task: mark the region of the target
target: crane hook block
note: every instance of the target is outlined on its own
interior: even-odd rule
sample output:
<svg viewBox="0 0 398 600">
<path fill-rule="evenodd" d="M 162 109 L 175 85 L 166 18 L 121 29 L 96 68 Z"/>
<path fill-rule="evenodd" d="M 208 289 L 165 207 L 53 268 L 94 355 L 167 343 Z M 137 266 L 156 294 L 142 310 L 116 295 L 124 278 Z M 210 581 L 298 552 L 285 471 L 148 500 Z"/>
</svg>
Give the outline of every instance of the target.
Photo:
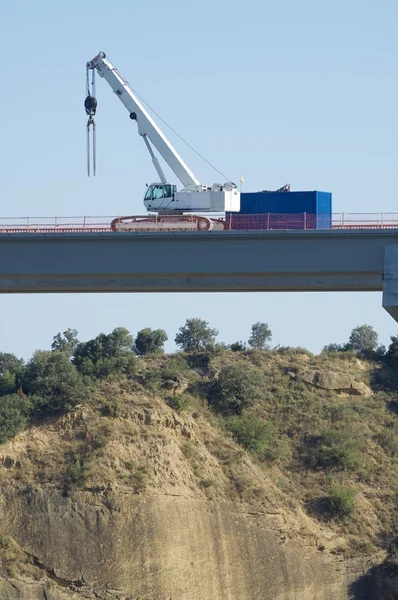
<svg viewBox="0 0 398 600">
<path fill-rule="evenodd" d="M 95 97 L 88 95 L 86 98 L 84 103 L 86 114 L 90 116 L 94 116 L 96 112 L 97 105 L 97 101 Z"/>
</svg>

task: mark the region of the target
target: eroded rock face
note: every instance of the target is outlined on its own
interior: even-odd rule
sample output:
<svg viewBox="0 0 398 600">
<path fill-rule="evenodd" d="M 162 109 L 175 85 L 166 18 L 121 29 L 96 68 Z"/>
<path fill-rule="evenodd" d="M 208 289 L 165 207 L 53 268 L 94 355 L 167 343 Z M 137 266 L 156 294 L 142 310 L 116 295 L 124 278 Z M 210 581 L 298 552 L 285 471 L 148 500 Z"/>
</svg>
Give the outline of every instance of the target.
<svg viewBox="0 0 398 600">
<path fill-rule="evenodd" d="M 299 380 L 323 389 L 345 393 L 353 395 L 366 396 L 372 395 L 372 391 L 366 384 L 361 381 L 356 380 L 354 376 L 345 372 L 328 371 L 307 370 L 291 375 Z"/>
<path fill-rule="evenodd" d="M 1 534 L 13 537 L 38 572 L 34 576 L 0 581 L 0 598 L 21 598 L 25 600 L 62 600 L 69 598 L 176 600 L 323 600 L 340 600 L 347 598 L 344 572 L 308 539 L 308 545 L 299 536 L 282 534 L 284 514 L 250 513 L 241 505 L 230 502 L 211 502 L 177 496 L 149 497 L 113 492 L 108 495 L 80 492 L 65 498 L 56 490 L 38 490 L 18 493 L 6 492 L 1 495 L 0 514 Z"/>
</svg>

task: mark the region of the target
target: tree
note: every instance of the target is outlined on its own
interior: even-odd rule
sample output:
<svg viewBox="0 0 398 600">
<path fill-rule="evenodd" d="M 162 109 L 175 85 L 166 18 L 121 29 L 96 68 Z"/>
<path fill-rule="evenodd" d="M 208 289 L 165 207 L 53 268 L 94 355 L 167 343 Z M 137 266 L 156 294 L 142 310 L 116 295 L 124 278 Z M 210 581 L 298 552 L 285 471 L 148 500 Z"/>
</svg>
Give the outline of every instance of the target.
<svg viewBox="0 0 398 600">
<path fill-rule="evenodd" d="M 213 347 L 215 343 L 215 339 L 218 334 L 218 330 L 210 328 L 208 322 L 205 321 L 198 318 L 194 318 L 190 319 L 187 319 L 185 325 L 181 327 L 175 338 L 175 343 L 182 348 L 183 351 L 202 351 Z"/>
<path fill-rule="evenodd" d="M 138 332 L 135 342 L 135 350 L 138 355 L 164 354 L 164 344 L 168 339 L 166 332 L 162 329 L 153 330 L 150 328 L 145 328 Z"/>
<path fill-rule="evenodd" d="M 67 356 L 71 357 L 74 353 L 79 342 L 77 336 L 77 330 L 73 329 L 68 329 L 62 333 L 64 334 L 58 333 L 54 336 L 53 341 L 51 347 L 53 351 L 59 351 L 64 352 Z"/>
<path fill-rule="evenodd" d="M 69 410 L 82 400 L 85 388 L 80 375 L 65 353 L 58 351 L 36 351 L 27 365 L 23 383 L 23 388 L 26 393 L 32 395 L 36 414 L 49 414 L 65 410 Z"/>
<path fill-rule="evenodd" d="M 0 396 L 15 393 L 21 383 L 21 381 L 25 367 L 24 361 L 22 359 L 18 359 L 14 354 L 0 352 Z"/>
<path fill-rule="evenodd" d="M 133 337 L 126 328 L 119 327 L 114 329 L 111 333 L 107 335 L 102 333 L 95 338 L 86 342 L 78 344 L 73 357 L 73 363 L 82 374 L 96 378 L 103 378 L 113 373 L 129 373 L 135 371 L 136 363 L 136 357 L 133 351 L 133 347 L 134 341 Z"/>
<path fill-rule="evenodd" d="M 349 344 L 355 352 L 359 354 L 368 352 L 372 352 L 376 349 L 378 341 L 378 335 L 371 325 L 363 325 L 357 327 L 352 330 L 349 340 Z"/>
<path fill-rule="evenodd" d="M 15 436 L 18 431 L 27 425 L 31 406 L 27 399 L 16 394 L 4 396 L 0 401 L 0 444 Z"/>
<path fill-rule="evenodd" d="M 386 356 L 390 359 L 398 359 L 398 336 L 391 336 L 391 343 L 389 346 Z"/>
<path fill-rule="evenodd" d="M 257 402 L 263 397 L 266 383 L 263 373 L 257 368 L 249 364 L 233 364 L 222 367 L 218 378 L 214 383 L 210 385 L 208 398 L 211 405 L 218 411 L 224 414 L 241 414 L 243 410 Z"/>
<path fill-rule="evenodd" d="M 268 347 L 272 337 L 272 333 L 268 326 L 268 324 L 266 323 L 257 322 L 256 324 L 252 325 L 252 333 L 248 341 L 249 345 L 253 348 L 258 349 L 264 349 Z"/>
</svg>

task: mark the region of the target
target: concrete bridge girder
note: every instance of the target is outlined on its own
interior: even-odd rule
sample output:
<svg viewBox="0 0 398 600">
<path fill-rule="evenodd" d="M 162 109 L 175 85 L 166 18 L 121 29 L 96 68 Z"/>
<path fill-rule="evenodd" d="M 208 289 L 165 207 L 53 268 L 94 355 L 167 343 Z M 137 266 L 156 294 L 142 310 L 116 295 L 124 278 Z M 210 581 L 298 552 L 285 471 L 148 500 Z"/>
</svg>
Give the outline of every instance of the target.
<svg viewBox="0 0 398 600">
<path fill-rule="evenodd" d="M 398 244 L 393 244 L 386 246 L 385 255 L 383 281 L 383 306 L 392 317 L 398 322 Z"/>
<path fill-rule="evenodd" d="M 147 233 L 27 233 L 0 234 L 0 293 L 157 292 L 308 291 L 383 291 L 383 307 L 398 321 L 398 229 L 384 230 L 359 230 L 301 230 Z"/>
</svg>

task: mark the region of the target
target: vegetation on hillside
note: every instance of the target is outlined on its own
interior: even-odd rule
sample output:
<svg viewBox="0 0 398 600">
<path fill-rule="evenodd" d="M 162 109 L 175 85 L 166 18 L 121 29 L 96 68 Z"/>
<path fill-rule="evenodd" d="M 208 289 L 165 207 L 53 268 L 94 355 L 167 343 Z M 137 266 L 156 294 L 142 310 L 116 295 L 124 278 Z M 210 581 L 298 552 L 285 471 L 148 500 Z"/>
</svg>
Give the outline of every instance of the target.
<svg viewBox="0 0 398 600">
<path fill-rule="evenodd" d="M 346 344 L 329 344 L 318 357 L 301 348 L 268 348 L 273 334 L 266 323 L 254 323 L 247 343 L 240 341 L 228 346 L 216 341 L 218 332 L 201 319 L 188 319 L 175 336 L 175 341 L 181 351 L 173 355 L 164 355 L 166 331 L 145 328 L 133 336 L 127 329 L 120 327 L 85 342 L 79 341 L 77 331 L 71 329 L 55 335 L 50 351 L 37 351 L 27 363 L 8 353 L 0 352 L 0 445 L 28 426 L 75 410 L 78 405 L 88 404 L 106 422 L 81 431 L 77 446 L 71 447 L 63 483 L 67 488 L 82 486 L 88 477 L 90 466 L 112 436 L 112 420 L 124 418 L 123 390 L 160 398 L 173 410 L 202 416 L 226 438 L 224 448 L 208 446 L 243 499 L 250 498 L 243 479 L 234 472 L 234 465 L 245 451 L 259 467 L 272 472 L 277 486 L 301 503 L 309 515 L 344 531 L 349 537 L 354 551 L 374 551 L 377 547 L 386 548 L 392 561 L 398 558 L 397 482 L 398 470 L 398 337 L 392 336 L 389 348 L 379 347 L 376 333 L 368 324 L 355 328 Z M 319 376 L 322 372 L 354 378 L 370 392 L 360 395 L 348 384 L 321 385 Z M 143 490 L 146 476 L 145 465 L 126 464 L 126 478 L 137 493 Z M 188 441 L 183 450 L 197 473 L 201 465 L 193 445 Z M 115 386 L 105 402 L 100 393 L 104 385 Z M 213 481 L 200 480 L 203 490 L 217 484 Z"/>
</svg>

